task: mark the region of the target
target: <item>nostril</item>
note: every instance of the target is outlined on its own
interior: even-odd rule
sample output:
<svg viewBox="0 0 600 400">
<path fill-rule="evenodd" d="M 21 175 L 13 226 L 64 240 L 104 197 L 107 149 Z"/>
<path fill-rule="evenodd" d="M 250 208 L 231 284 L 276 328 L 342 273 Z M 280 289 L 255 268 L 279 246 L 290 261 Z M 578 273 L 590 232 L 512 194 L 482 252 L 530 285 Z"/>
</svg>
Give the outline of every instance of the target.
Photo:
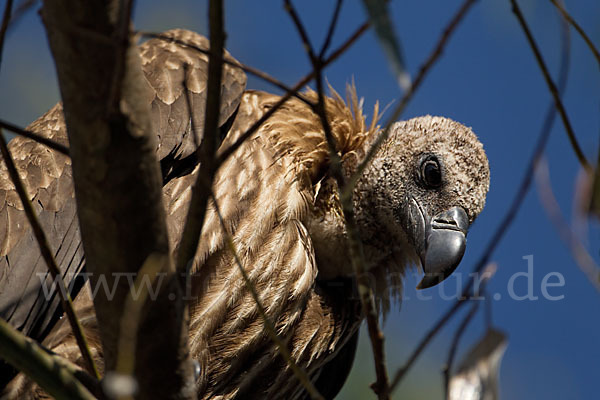
<svg viewBox="0 0 600 400">
<path fill-rule="evenodd" d="M 439 217 L 435 219 L 434 222 L 442 224 L 447 224 L 457 226 L 457 225 L 456 221 L 450 218 Z"/>
<path fill-rule="evenodd" d="M 469 225 L 468 218 L 465 211 L 460 207 L 454 207 L 449 210 L 442 212 L 435 216 L 432 220 L 432 228 L 437 229 L 444 229 L 457 230 L 466 233 Z"/>
</svg>

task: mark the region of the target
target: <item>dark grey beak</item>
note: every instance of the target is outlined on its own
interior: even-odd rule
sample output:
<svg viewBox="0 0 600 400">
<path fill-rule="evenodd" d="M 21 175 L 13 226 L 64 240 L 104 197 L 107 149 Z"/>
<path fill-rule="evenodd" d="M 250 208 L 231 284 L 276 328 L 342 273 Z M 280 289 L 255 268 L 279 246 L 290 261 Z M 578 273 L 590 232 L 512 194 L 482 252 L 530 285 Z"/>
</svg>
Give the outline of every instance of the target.
<svg viewBox="0 0 600 400">
<path fill-rule="evenodd" d="M 469 221 L 465 210 L 461 207 L 454 207 L 430 218 L 426 213 L 420 210 L 423 221 L 423 240 L 416 239 L 416 245 L 422 264 L 425 275 L 416 289 L 423 289 L 431 287 L 443 281 L 456 269 L 464 254 L 466 246 L 466 236 L 469 225 Z"/>
</svg>

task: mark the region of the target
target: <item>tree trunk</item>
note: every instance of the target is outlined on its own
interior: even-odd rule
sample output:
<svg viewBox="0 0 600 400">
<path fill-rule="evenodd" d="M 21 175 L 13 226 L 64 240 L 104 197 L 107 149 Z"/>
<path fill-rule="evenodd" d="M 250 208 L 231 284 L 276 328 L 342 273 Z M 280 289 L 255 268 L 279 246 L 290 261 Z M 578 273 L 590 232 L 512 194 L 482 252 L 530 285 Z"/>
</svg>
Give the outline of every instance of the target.
<svg viewBox="0 0 600 400">
<path fill-rule="evenodd" d="M 150 88 L 143 75 L 137 47 L 131 43 L 128 27 L 118 20 L 129 24 L 129 17 L 122 18 L 118 1 L 49 0 L 44 2 L 42 15 L 56 66 L 68 132 L 78 210 L 87 268 L 93 285 L 102 275 L 106 278 L 109 289 L 118 278 L 117 290 L 111 298 L 100 289 L 94 299 L 105 359 L 105 373 L 114 370 L 117 362 L 117 347 L 125 301 L 130 292 L 130 286 L 120 273 L 137 273 L 150 255 L 166 261 L 162 271 L 165 275 L 157 298 L 147 303 L 142 312 L 135 349 L 135 376 L 139 389 L 138 398 L 186 399 L 195 397 L 192 366 L 187 346 L 187 311 L 170 256 L 164 209 L 162 203 L 161 173 L 155 152 L 156 140 L 151 127 L 149 102 L 143 101 L 149 94 Z"/>
</svg>

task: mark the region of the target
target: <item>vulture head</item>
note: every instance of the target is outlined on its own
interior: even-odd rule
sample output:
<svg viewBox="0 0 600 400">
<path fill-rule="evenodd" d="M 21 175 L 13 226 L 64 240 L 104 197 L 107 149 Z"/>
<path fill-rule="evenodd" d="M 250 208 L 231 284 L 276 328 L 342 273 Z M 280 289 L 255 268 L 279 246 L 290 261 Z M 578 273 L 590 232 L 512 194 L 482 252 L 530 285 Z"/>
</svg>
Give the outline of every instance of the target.
<svg viewBox="0 0 600 400">
<path fill-rule="evenodd" d="M 444 117 L 425 116 L 395 123 L 391 128 L 389 137 L 383 144 L 359 183 L 355 195 L 357 214 L 363 226 L 361 232 L 365 237 L 367 256 L 369 260 L 369 248 L 387 248 L 398 264 L 420 264 L 426 274 L 418 285 L 419 289 L 428 288 L 442 281 L 453 272 L 461 260 L 466 247 L 466 236 L 469 227 L 483 208 L 489 185 L 489 166 L 483 147 L 471 129 Z"/>
</svg>

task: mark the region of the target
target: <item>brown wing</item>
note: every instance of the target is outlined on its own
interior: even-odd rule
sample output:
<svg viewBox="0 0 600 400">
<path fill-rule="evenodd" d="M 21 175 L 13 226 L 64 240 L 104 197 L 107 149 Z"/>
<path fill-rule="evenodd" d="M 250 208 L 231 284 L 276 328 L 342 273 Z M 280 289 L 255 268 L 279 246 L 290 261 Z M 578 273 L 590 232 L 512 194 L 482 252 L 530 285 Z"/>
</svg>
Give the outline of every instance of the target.
<svg viewBox="0 0 600 400">
<path fill-rule="evenodd" d="M 58 304 L 47 269 L 19 198 L 3 162 L 0 166 L 0 194 L 2 201 L 0 205 L 0 303 L 0 316 L 27 334 L 37 338 L 44 332 Z M 70 158 L 27 139 L 17 137 L 11 141 L 9 147 L 38 217 L 46 232 L 51 247 L 64 277 L 70 282 L 81 268 L 83 261 L 83 254 L 76 215 Z M 32 131 L 61 143 L 67 144 L 61 104 L 58 104 L 27 128 Z"/>
<path fill-rule="evenodd" d="M 142 64 L 152 96 L 144 100 L 151 102 L 153 126 L 159 138 L 158 153 L 166 180 L 193 167 L 195 162 L 193 155 L 202 138 L 206 92 L 207 57 L 194 49 L 159 39 L 152 39 L 141 45 Z M 2 162 L 0 173 L 0 316 L 28 335 L 41 340 L 51 326 L 51 320 L 58 305 L 57 300 L 37 245 L 11 181 Z M 73 278 L 83 268 L 83 258 L 72 183 L 70 159 L 28 139 L 14 138 L 9 146 L 50 243 L 66 283 L 73 283 Z M 224 124 L 234 114 L 245 86 L 246 78 L 242 69 L 226 64 L 223 76 L 220 124 Z M 67 145 L 67 135 L 60 103 L 28 127 L 32 131 Z M 183 29 L 165 32 L 165 36 L 206 49 L 209 41 L 199 35 Z M 192 132 L 192 116 L 196 132 Z M 227 53 L 226 58 L 235 62 Z M 193 111 L 191 116 L 188 101 Z"/>
<path fill-rule="evenodd" d="M 152 39 L 144 43 L 140 49 L 144 73 L 153 90 L 151 118 L 159 139 L 157 154 L 162 164 L 165 181 L 190 172 L 196 163 L 195 152 L 202 139 L 205 107 L 208 70 L 208 56 L 195 48 L 208 50 L 209 42 L 205 37 L 190 31 L 177 29 L 165 32 L 161 36 L 177 40 L 173 42 L 161 39 Z M 219 119 L 219 126 L 224 126 L 224 134 L 229 128 L 228 121 L 239 106 L 241 97 L 246 85 L 246 75 L 240 68 L 226 63 L 223 68 L 221 91 L 221 105 Z M 226 61 L 238 63 L 229 53 L 225 52 L 224 57 Z M 186 43 L 191 46 L 183 46 L 178 43 Z"/>
<path fill-rule="evenodd" d="M 316 380 L 325 364 L 333 359 L 357 329 L 360 315 L 350 282 L 336 282 L 333 292 L 316 283 L 317 270 L 312 243 L 305 225 L 314 196 L 310 168 L 278 150 L 278 142 L 287 138 L 272 131 L 272 124 L 267 124 L 245 142 L 219 170 L 213 189 L 216 201 L 243 265 L 255 288 L 268 317 L 275 325 L 279 335 L 286 340 L 294 360 Z M 190 343 L 192 354 L 201 364 L 201 376 L 198 383 L 200 398 L 299 398 L 305 393 L 268 335 L 256 304 L 246 287 L 233 256 L 225 246 L 224 234 L 213 203 L 208 209 L 202 237 L 193 269 L 190 318 Z M 165 193 L 171 237 L 179 237 L 197 171 L 191 175 L 173 180 L 165 188 Z M 277 100 L 278 96 L 257 92 L 246 92 L 243 97 L 232 131 L 221 146 L 226 148 Z M 295 115 L 287 108 L 285 117 L 292 120 L 303 115 Z"/>
</svg>

